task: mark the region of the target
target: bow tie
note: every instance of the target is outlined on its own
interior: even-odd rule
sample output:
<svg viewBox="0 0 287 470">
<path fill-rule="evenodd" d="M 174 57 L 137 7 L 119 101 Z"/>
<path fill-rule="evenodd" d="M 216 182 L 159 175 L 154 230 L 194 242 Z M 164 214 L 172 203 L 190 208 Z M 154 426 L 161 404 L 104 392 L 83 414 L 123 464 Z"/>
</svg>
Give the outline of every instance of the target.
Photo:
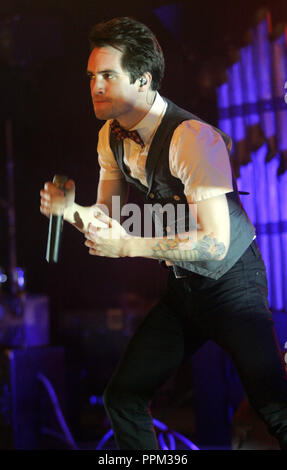
<svg viewBox="0 0 287 470">
<path fill-rule="evenodd" d="M 125 129 L 119 124 L 117 120 L 113 120 L 110 125 L 111 132 L 115 135 L 118 140 L 124 140 L 125 138 L 129 138 L 136 142 L 138 144 L 143 148 L 145 145 L 143 141 L 137 131 L 129 131 Z"/>
</svg>

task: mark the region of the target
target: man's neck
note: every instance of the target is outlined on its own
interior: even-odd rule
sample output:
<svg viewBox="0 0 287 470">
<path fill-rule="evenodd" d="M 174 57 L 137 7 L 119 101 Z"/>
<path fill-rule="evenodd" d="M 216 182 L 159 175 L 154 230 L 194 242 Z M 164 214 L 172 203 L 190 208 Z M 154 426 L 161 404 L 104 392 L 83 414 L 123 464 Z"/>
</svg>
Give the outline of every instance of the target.
<svg viewBox="0 0 287 470">
<path fill-rule="evenodd" d="M 148 113 L 150 110 L 155 100 L 156 94 L 156 92 L 152 92 L 152 96 L 146 95 L 144 102 L 137 106 L 128 116 L 124 116 L 117 119 L 117 120 L 121 126 L 127 130 L 134 128 Z"/>
</svg>

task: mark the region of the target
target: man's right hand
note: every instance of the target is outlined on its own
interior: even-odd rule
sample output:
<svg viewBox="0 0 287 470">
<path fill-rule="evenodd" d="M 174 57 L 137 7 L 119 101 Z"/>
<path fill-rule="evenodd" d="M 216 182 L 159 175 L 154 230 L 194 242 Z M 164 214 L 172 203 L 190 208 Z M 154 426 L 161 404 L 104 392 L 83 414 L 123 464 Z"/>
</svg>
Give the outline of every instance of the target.
<svg viewBox="0 0 287 470">
<path fill-rule="evenodd" d="M 57 185 L 52 182 L 45 182 L 44 187 L 40 192 L 41 200 L 40 212 L 49 218 L 50 214 L 63 215 L 65 209 L 72 206 L 75 200 L 75 185 L 74 181 L 70 179 L 66 182 L 65 187 L 65 191 L 58 188 Z"/>
</svg>

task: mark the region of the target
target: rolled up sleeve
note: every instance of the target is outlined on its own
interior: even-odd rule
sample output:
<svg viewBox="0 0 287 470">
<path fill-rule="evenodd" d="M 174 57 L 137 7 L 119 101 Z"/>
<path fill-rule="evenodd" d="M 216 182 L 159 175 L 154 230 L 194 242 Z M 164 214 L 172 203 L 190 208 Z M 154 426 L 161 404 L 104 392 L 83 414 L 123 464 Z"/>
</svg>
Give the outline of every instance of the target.
<svg viewBox="0 0 287 470">
<path fill-rule="evenodd" d="M 224 194 L 233 191 L 232 178 L 232 174 L 228 151 L 221 135 L 209 125 L 196 120 L 190 120 L 182 122 L 175 130 L 170 144 L 169 161 L 172 175 L 180 179 L 184 185 L 184 192 L 193 202 L 197 202 L 206 199 Z"/>
</svg>

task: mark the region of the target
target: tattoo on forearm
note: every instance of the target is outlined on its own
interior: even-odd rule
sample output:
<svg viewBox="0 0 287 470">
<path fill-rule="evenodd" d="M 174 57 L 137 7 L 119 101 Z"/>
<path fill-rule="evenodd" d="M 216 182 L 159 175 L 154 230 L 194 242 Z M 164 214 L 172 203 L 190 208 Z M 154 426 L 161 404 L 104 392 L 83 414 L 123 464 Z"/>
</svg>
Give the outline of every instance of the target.
<svg viewBox="0 0 287 470">
<path fill-rule="evenodd" d="M 84 228 L 84 224 L 82 220 L 78 211 L 77 211 L 73 213 L 74 220 L 73 225 L 77 227 L 78 229 L 82 230 Z"/>
<path fill-rule="evenodd" d="M 193 261 L 216 260 L 220 259 L 224 254 L 226 250 L 225 244 L 217 240 L 213 233 L 206 235 L 196 243 L 192 242 L 189 238 L 183 239 L 168 239 L 156 243 L 153 248 L 153 253 L 155 258 L 163 258 L 172 261 Z"/>
</svg>

